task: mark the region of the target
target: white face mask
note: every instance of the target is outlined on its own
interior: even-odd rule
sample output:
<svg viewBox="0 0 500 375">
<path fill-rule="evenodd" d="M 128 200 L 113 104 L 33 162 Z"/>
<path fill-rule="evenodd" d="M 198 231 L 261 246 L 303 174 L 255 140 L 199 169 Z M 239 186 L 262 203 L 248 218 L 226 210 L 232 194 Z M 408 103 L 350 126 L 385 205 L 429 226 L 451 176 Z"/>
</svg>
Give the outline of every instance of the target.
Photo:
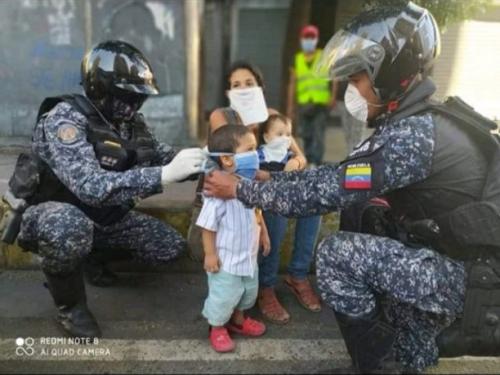
<svg viewBox="0 0 500 375">
<path fill-rule="evenodd" d="M 291 138 L 288 136 L 279 136 L 262 146 L 262 148 L 265 158 L 265 162 L 282 162 L 285 158 L 287 154 L 291 144 Z"/>
<path fill-rule="evenodd" d="M 361 121 L 366 122 L 368 118 L 368 103 L 366 99 L 360 94 L 358 89 L 353 85 L 349 83 L 346 90 L 344 98 L 346 108 L 353 117 Z"/>
<path fill-rule="evenodd" d="M 257 86 L 243 89 L 233 89 L 228 92 L 230 103 L 230 107 L 236 111 L 240 117 L 244 125 L 250 125 L 260 123 L 268 119 L 268 110 L 261 87 Z"/>
</svg>

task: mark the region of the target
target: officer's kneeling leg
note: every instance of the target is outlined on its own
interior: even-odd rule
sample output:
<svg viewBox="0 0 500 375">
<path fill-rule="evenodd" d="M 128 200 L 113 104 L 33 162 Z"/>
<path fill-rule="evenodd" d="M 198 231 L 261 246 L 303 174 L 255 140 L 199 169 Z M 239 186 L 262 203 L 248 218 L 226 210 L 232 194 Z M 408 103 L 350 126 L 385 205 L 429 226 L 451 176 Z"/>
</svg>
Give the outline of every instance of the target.
<svg viewBox="0 0 500 375">
<path fill-rule="evenodd" d="M 160 220 L 140 212 L 135 211 L 131 211 L 119 222 L 111 226 L 98 228 L 95 233 L 95 246 L 105 251 L 118 250 L 129 250 L 136 259 L 142 261 L 155 265 L 166 263 L 179 256 L 186 247 L 186 240 L 174 229 Z"/>
<path fill-rule="evenodd" d="M 465 270 L 462 263 L 447 258 L 428 248 L 411 248 L 398 241 L 384 237 L 340 231 L 335 235 L 328 238 L 319 246 L 317 263 L 318 285 L 325 303 L 332 307 L 336 312 L 354 319 L 371 319 L 377 312 L 377 300 L 381 295 L 388 304 L 384 309 L 390 322 L 397 330 L 397 339 L 394 345 L 395 356 L 405 367 L 419 371 L 437 362 L 438 354 L 435 338 L 439 332 L 461 314 L 464 306 L 465 286 Z M 359 345 L 368 345 L 359 341 Z M 363 352 L 370 351 L 369 346 Z"/>
<path fill-rule="evenodd" d="M 48 288 L 59 311 L 57 321 L 68 334 L 78 337 L 99 337 L 101 333 L 96 321 L 86 304 L 85 288 L 81 268 L 81 264 L 85 256 L 90 252 L 93 238 L 93 223 L 77 208 L 69 204 L 57 202 L 46 202 L 35 206 L 29 207 L 24 214 L 18 241 L 25 249 L 37 252 L 42 258 L 42 269 L 46 276 Z"/>
<path fill-rule="evenodd" d="M 376 300 L 367 296 L 366 290 L 367 286 L 361 281 L 356 281 L 356 262 L 346 261 L 355 255 L 352 246 L 344 247 L 340 254 L 336 252 L 342 239 L 337 236 L 332 236 L 325 239 L 318 247 L 317 269 L 318 283 L 324 301 L 334 310 L 338 324 L 354 367 L 362 373 L 380 372 L 387 373 L 397 373 L 401 371 L 401 367 L 396 361 L 393 346 L 396 336 L 396 331 L 387 321 L 383 312 L 379 307 Z M 339 290 L 348 286 L 353 288 Z M 344 294 L 344 298 L 340 298 L 339 294 Z M 360 288 L 357 292 L 356 285 Z"/>
</svg>

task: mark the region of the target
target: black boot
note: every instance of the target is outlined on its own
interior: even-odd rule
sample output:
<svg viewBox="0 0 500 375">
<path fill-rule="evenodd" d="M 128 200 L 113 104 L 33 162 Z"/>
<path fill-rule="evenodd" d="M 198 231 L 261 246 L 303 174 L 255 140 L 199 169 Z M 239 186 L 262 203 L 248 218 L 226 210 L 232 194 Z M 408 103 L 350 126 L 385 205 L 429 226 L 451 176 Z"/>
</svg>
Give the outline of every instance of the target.
<svg viewBox="0 0 500 375">
<path fill-rule="evenodd" d="M 117 281 L 118 278 L 116 274 L 111 271 L 107 266 L 107 263 L 98 259 L 96 259 L 89 255 L 84 264 L 84 270 L 87 281 L 91 284 L 98 287 L 108 287 L 114 285 Z"/>
<path fill-rule="evenodd" d="M 129 260 L 132 259 L 130 252 L 124 250 L 102 249 L 94 249 L 87 257 L 84 264 L 84 271 L 88 282 L 94 286 L 103 287 L 108 287 L 117 283 L 118 276 L 109 269 L 107 265 L 113 261 Z"/>
<path fill-rule="evenodd" d="M 444 329 L 436 339 L 440 357 L 457 357 L 466 355 L 475 356 L 500 356 L 500 325 L 498 315 L 491 313 L 486 315 L 486 319 L 491 318 L 488 322 L 483 324 L 483 329 L 470 332 L 472 330 L 467 331 L 463 326 L 464 323 L 462 319 L 457 319 L 448 327 Z"/>
<path fill-rule="evenodd" d="M 385 320 L 382 312 L 371 314 L 371 316 L 360 318 L 355 318 L 336 312 L 335 313 L 337 321 L 348 351 L 353 361 L 353 365 L 358 372 L 363 373 L 385 373 L 398 374 L 403 372 L 403 368 L 396 362 L 394 354 L 393 346 L 395 339 L 395 329 L 388 323 Z"/>
<path fill-rule="evenodd" d="M 77 271 L 69 274 L 59 275 L 55 275 L 45 272 L 47 280 L 47 286 L 59 311 L 56 320 L 64 330 L 65 332 L 74 337 L 101 337 L 101 331 L 93 315 L 89 310 L 86 303 L 86 298 L 83 274 L 80 267 Z"/>
<path fill-rule="evenodd" d="M 439 349 L 439 357 L 455 357 L 462 356 L 467 354 L 467 350 L 468 344 L 466 338 L 462 335 L 461 324 L 461 319 L 457 319 L 448 327 L 443 330 L 436 339 L 436 343 Z"/>
</svg>

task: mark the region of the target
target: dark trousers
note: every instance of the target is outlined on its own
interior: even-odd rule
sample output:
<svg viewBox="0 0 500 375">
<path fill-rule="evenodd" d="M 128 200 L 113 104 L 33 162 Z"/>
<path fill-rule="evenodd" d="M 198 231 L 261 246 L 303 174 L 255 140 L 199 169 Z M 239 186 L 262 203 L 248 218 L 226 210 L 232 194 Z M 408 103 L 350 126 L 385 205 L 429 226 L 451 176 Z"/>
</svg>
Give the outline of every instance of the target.
<svg viewBox="0 0 500 375">
<path fill-rule="evenodd" d="M 305 279 L 309 271 L 313 259 L 314 249 L 318 234 L 321 221 L 321 216 L 311 216 L 297 219 L 294 236 L 294 241 L 292 254 L 287 269 L 288 274 L 297 279 Z M 273 287 L 277 284 L 280 259 L 280 253 L 281 247 L 287 228 L 288 218 L 273 213 L 265 210 L 263 214 L 269 235 L 271 244 L 271 250 L 268 256 L 265 257 L 259 254 L 259 282 L 262 287 Z"/>
<path fill-rule="evenodd" d="M 321 164 L 323 160 L 324 150 L 324 139 L 326 123 L 328 118 L 327 107 L 323 105 L 317 105 L 309 104 L 307 105 L 299 105 L 298 110 L 298 116 L 299 136 L 303 139 L 305 155 L 309 163 L 313 163 L 317 165 Z"/>
</svg>

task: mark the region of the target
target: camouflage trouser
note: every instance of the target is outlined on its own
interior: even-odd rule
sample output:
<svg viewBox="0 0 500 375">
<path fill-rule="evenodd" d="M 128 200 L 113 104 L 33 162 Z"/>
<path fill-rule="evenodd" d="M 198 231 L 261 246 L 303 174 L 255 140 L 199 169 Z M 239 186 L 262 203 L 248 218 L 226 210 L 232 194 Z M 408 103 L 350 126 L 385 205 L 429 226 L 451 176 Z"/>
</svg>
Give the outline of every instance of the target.
<svg viewBox="0 0 500 375">
<path fill-rule="evenodd" d="M 426 248 L 414 249 L 392 239 L 365 234 L 342 231 L 323 240 L 318 247 L 317 269 L 318 285 L 324 302 L 336 311 L 355 317 L 366 315 L 373 311 L 378 300 L 382 301 L 387 316 L 390 322 L 397 330 L 395 348 L 397 359 L 406 367 L 421 372 L 428 366 L 436 364 L 438 359 L 438 349 L 434 340 L 438 334 L 462 313 L 465 296 L 465 271 L 462 263 L 443 256 L 432 250 Z"/>
<path fill-rule="evenodd" d="M 42 259 L 42 270 L 54 274 L 70 272 L 76 268 L 93 249 L 129 251 L 135 259 L 152 264 L 159 264 L 167 262 L 178 256 L 185 249 L 185 241 L 178 232 L 159 220 L 142 213 L 131 211 L 118 223 L 104 227 L 96 224 L 87 217 L 81 210 L 71 204 L 56 202 L 46 202 L 35 206 L 31 206 L 25 211 L 18 239 L 28 250 L 38 253 Z"/>
</svg>

